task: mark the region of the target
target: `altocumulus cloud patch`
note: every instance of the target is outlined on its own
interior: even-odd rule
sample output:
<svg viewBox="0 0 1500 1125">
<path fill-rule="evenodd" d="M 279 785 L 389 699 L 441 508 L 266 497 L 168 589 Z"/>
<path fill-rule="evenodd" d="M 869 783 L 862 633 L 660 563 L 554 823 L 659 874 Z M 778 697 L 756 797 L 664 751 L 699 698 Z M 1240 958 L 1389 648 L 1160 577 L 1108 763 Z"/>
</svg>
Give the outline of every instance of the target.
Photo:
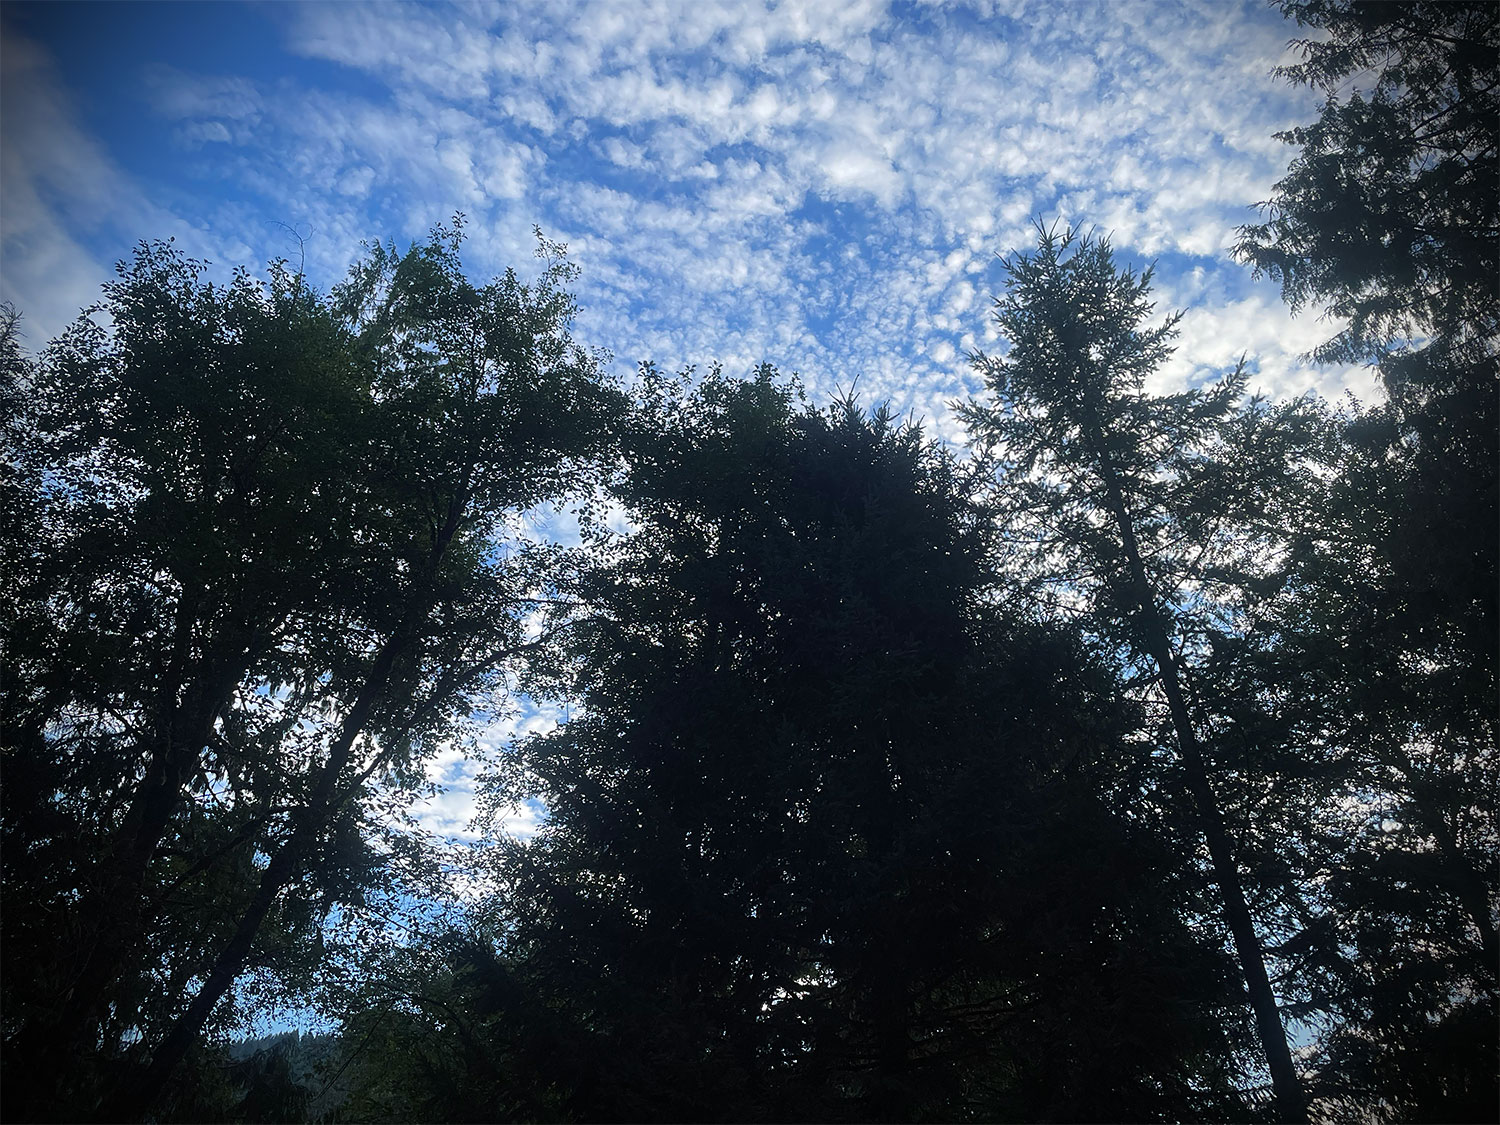
<svg viewBox="0 0 1500 1125">
<path fill-rule="evenodd" d="M 581 267 L 579 340 L 611 350 L 624 373 L 646 358 L 666 368 L 720 362 L 732 373 L 766 360 L 801 375 L 815 399 L 857 382 L 862 397 L 922 416 L 947 441 L 963 440 L 948 404 L 978 388 L 965 356 L 995 343 L 986 307 L 1002 276 L 995 255 L 1031 243 L 1033 220 L 1079 222 L 1110 232 L 1123 260 L 1158 263 L 1159 309 L 1186 308 L 1179 353 L 1152 390 L 1202 382 L 1247 355 L 1254 386 L 1274 395 L 1373 387 L 1366 373 L 1307 367 L 1296 357 L 1335 331 L 1312 317 L 1291 318 L 1273 288 L 1227 258 L 1234 232 L 1285 169 L 1288 152 L 1271 133 L 1315 116 L 1313 97 L 1270 78 L 1294 29 L 1261 3 L 713 3 L 193 5 L 88 5 L 5 6 L 0 296 L 23 309 L 30 345 L 59 330 L 139 238 L 168 237 L 221 270 L 299 254 L 315 284 L 332 285 L 366 239 L 410 240 L 462 210 L 472 235 L 465 260 L 476 273 L 531 267 L 532 226 L 565 243 Z M 443 763 L 450 794 L 426 814 L 434 829 L 462 837 L 473 778 L 456 763 Z"/>
<path fill-rule="evenodd" d="M 947 439 L 959 439 L 946 402 L 975 388 L 964 355 L 987 342 L 986 301 L 1000 280 L 993 254 L 1029 243 L 1031 219 L 1080 221 L 1110 232 L 1125 259 L 1158 260 L 1161 307 L 1189 307 L 1182 352 L 1167 379 L 1199 380 L 1248 351 L 1264 390 L 1287 394 L 1364 377 L 1306 368 L 1295 358 L 1332 329 L 1287 315 L 1274 291 L 1226 259 L 1232 233 L 1285 168 L 1286 151 L 1270 134 L 1313 115 L 1312 98 L 1270 78 L 1292 29 L 1262 4 L 611 3 L 586 4 L 106 6 L 90 8 L 86 32 L 50 7 L 6 7 L 4 295 L 27 313 L 34 339 L 55 331 L 137 238 L 169 236 L 224 267 L 302 252 L 316 282 L 331 284 L 366 238 L 412 239 L 460 209 L 473 224 L 469 263 L 480 272 L 528 262 L 533 224 L 568 244 L 583 268 L 581 338 L 612 350 L 623 368 L 649 357 L 666 366 L 721 361 L 732 371 L 766 360 L 800 371 L 816 395 L 859 378 L 862 394 L 926 416 Z"/>
</svg>

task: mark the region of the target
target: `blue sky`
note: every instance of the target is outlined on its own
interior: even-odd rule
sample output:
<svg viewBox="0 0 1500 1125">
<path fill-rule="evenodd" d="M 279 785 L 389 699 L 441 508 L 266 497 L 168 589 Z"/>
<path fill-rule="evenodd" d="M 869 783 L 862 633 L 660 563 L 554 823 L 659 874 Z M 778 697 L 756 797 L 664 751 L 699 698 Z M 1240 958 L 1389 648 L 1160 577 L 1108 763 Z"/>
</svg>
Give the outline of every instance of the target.
<svg viewBox="0 0 1500 1125">
<path fill-rule="evenodd" d="M 566 244 L 582 270 L 577 338 L 613 353 L 623 374 L 647 358 L 666 368 L 720 362 L 732 373 L 766 360 L 800 374 L 816 399 L 857 380 L 862 397 L 914 412 L 947 440 L 962 441 L 949 402 L 979 389 L 964 354 L 993 345 L 987 306 L 1003 280 L 995 254 L 1031 244 L 1033 219 L 1097 225 L 1129 263 L 1156 261 L 1160 309 L 1186 308 L 1178 355 L 1156 382 L 1162 391 L 1207 379 L 1247 354 L 1256 387 L 1274 395 L 1374 391 L 1367 371 L 1308 367 L 1297 358 L 1336 328 L 1286 311 L 1273 284 L 1255 281 L 1226 254 L 1236 226 L 1251 220 L 1292 153 L 1271 134 L 1316 116 L 1314 96 L 1270 77 L 1298 29 L 1262 3 L 920 3 L 854 0 L 769 3 L 637 0 L 582 4 L 536 0 L 509 4 L 5 3 L 0 115 L 0 297 L 19 306 L 33 348 L 66 323 L 138 239 L 167 237 L 222 270 L 298 254 L 298 232 L 313 282 L 326 289 L 371 238 L 407 242 L 461 210 L 472 234 L 465 261 L 476 275 L 532 266 L 533 225 Z M 461 823 L 462 801 L 438 810 L 448 825 Z"/>
<path fill-rule="evenodd" d="M 299 252 L 286 226 L 305 236 L 308 271 L 324 287 L 338 278 L 366 238 L 411 240 L 460 209 L 473 224 L 468 262 L 477 274 L 530 264 L 533 224 L 567 244 L 582 267 L 580 339 L 613 351 L 623 369 L 649 357 L 666 367 L 721 361 L 733 372 L 765 359 L 801 373 L 816 394 L 859 378 L 863 394 L 914 410 L 956 440 L 947 401 L 976 387 L 963 354 L 986 341 L 988 299 L 1001 282 L 994 254 L 1028 244 L 1033 217 L 1097 224 L 1128 261 L 1157 261 L 1161 306 L 1188 308 L 1178 359 L 1163 381 L 1199 380 L 1246 352 L 1269 393 L 1372 385 L 1364 373 L 1309 369 L 1295 359 L 1332 327 L 1286 313 L 1274 288 L 1227 259 L 1232 233 L 1284 169 L 1290 150 L 1270 134 L 1314 115 L 1313 97 L 1269 77 L 1297 28 L 1261 3 L 922 4 L 861 0 L 768 4 L 633 0 L 577 5 L 550 1 L 499 5 L 6 3 L 4 20 L 3 223 L 0 294 L 24 310 L 33 344 L 64 324 L 138 238 L 166 236 L 224 268 Z"/>
</svg>

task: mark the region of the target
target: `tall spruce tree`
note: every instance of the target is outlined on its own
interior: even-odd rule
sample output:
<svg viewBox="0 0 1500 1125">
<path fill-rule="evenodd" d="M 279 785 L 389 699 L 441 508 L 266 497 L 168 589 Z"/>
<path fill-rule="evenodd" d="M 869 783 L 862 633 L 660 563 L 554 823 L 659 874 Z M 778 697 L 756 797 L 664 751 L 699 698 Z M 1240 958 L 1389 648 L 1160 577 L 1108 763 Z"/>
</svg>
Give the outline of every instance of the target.
<svg viewBox="0 0 1500 1125">
<path fill-rule="evenodd" d="M 1151 326 L 1150 278 L 1116 266 L 1107 240 L 1042 228 L 1037 250 L 1007 259 L 1007 292 L 995 300 L 995 321 L 1009 349 L 999 358 L 976 353 L 973 361 L 995 397 L 992 403 L 970 402 L 962 411 L 976 442 L 998 458 L 1002 489 L 1014 495 L 1004 513 L 1016 562 L 1031 569 L 1035 588 L 1083 613 L 1085 627 L 1121 651 L 1147 698 L 1160 708 L 1176 750 L 1177 777 L 1207 850 L 1221 913 L 1239 960 L 1281 1119 L 1303 1120 L 1307 1104 L 1268 974 L 1265 943 L 1254 916 L 1235 835 L 1224 814 L 1219 773 L 1192 676 L 1210 627 L 1241 620 L 1257 577 L 1243 564 L 1267 552 L 1278 497 L 1295 490 L 1307 427 L 1302 403 L 1272 411 L 1256 400 L 1244 404 L 1245 379 L 1241 370 L 1204 390 L 1161 396 L 1146 393 L 1144 383 L 1170 355 L 1177 315 Z"/>
<path fill-rule="evenodd" d="M 1282 284 L 1283 296 L 1293 308 L 1319 307 L 1345 323 L 1341 331 L 1313 353 L 1314 359 L 1373 362 L 1390 396 L 1381 410 L 1349 432 L 1367 460 L 1385 462 L 1385 559 L 1404 596 L 1424 604 L 1425 631 L 1440 630 L 1464 650 L 1466 664 L 1493 667 L 1500 583 L 1496 529 L 1500 521 L 1500 288 L 1500 25 L 1488 3 L 1368 3 L 1357 0 L 1285 0 L 1280 7 L 1297 22 L 1325 33 L 1298 43 L 1303 61 L 1277 70 L 1279 76 L 1327 94 L 1317 122 L 1278 135 L 1297 151 L 1287 175 L 1262 207 L 1267 221 L 1242 228 L 1236 256 Z M 1493 676 L 1474 704 L 1491 709 L 1496 702 Z"/>
<path fill-rule="evenodd" d="M 1279 282 L 1292 307 L 1322 307 L 1347 323 L 1314 357 L 1371 361 L 1382 375 L 1389 400 L 1349 418 L 1320 519 L 1297 534 L 1291 561 L 1293 583 L 1269 627 L 1278 643 L 1262 655 L 1262 679 L 1284 698 L 1282 711 L 1327 770 L 1322 889 L 1335 899 L 1325 920 L 1299 940 L 1300 953 L 1330 974 L 1322 992 L 1341 1018 L 1327 1039 L 1326 1079 L 1374 1110 L 1407 1119 L 1480 1120 L 1496 1116 L 1500 1092 L 1495 1066 L 1500 903 L 1495 856 L 1500 840 L 1494 797 L 1500 778 L 1495 722 L 1500 700 L 1496 661 L 1500 443 L 1500 293 L 1493 282 L 1500 265 L 1500 30 L 1492 5 L 1477 3 L 1368 3 L 1309 0 L 1280 5 L 1289 17 L 1322 33 L 1298 43 L 1303 60 L 1276 73 L 1327 94 L 1317 122 L 1281 135 L 1298 152 L 1259 223 L 1242 229 L 1237 255 Z M 1365 810 L 1364 823 L 1352 832 L 1338 808 Z"/>
</svg>

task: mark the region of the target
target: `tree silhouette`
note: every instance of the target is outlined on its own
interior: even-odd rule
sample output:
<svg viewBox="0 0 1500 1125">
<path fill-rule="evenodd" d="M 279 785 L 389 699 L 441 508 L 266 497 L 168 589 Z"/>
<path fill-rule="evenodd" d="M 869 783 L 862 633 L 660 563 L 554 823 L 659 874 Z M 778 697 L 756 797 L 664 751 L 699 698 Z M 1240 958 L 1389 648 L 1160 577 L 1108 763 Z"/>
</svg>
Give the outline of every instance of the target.
<svg viewBox="0 0 1500 1125">
<path fill-rule="evenodd" d="M 1007 259 L 1007 291 L 995 304 L 995 320 L 1009 346 L 1003 357 L 973 357 L 996 399 L 993 404 L 970 403 L 962 412 L 977 440 L 1000 459 L 1001 487 L 1017 492 L 1010 519 L 1052 596 L 1081 602 L 1084 627 L 1124 647 L 1132 660 L 1147 662 L 1151 692 L 1163 704 L 1198 830 L 1206 842 L 1223 917 L 1239 958 L 1282 1119 L 1302 1120 L 1306 1102 L 1277 1009 L 1232 833 L 1227 829 L 1189 680 L 1199 621 L 1233 613 L 1237 590 L 1236 557 L 1256 550 L 1259 528 L 1297 462 L 1297 411 L 1267 412 L 1256 403 L 1241 407 L 1245 376 L 1239 371 L 1206 390 L 1157 397 L 1144 392 L 1144 381 L 1169 357 L 1177 316 L 1151 328 L 1150 277 L 1116 267 L 1108 241 L 1042 228 L 1036 251 Z"/>
<path fill-rule="evenodd" d="M 1390 399 L 1345 424 L 1318 520 L 1294 537 L 1291 590 L 1267 624 L 1278 640 L 1261 671 L 1323 774 L 1323 813 L 1341 803 L 1365 809 L 1364 823 L 1349 833 L 1348 816 L 1327 818 L 1311 869 L 1323 872 L 1320 891 L 1332 897 L 1325 916 L 1298 940 L 1299 953 L 1327 974 L 1318 991 L 1342 1021 L 1327 1037 L 1326 1081 L 1368 1104 L 1382 1101 L 1405 1119 L 1483 1120 L 1496 1113 L 1496 907 L 1494 790 L 1500 778 L 1496 741 L 1497 526 L 1500 522 L 1500 385 L 1495 352 L 1500 224 L 1496 134 L 1500 49 L 1493 9 L 1481 4 L 1366 4 L 1322 1 L 1282 4 L 1287 15 L 1328 34 L 1301 44 L 1304 61 L 1279 73 L 1328 93 L 1318 122 L 1282 136 L 1300 150 L 1259 225 L 1242 229 L 1238 256 L 1279 280 L 1292 307 L 1322 306 L 1349 324 L 1314 356 L 1374 361 Z"/>
<path fill-rule="evenodd" d="M 505 892 L 440 974 L 435 993 L 468 1016 L 461 1025 L 434 1004 L 409 1033 L 431 1050 L 436 1036 L 452 1068 L 416 1081 L 436 1116 L 570 1115 L 592 1120 L 1061 1118 L 1079 1120 L 1235 1114 L 1226 1060 L 1236 1037 L 1224 964 L 1173 915 L 1175 863 L 1147 833 L 1111 812 L 1097 789 L 1123 757 L 1112 683 L 1066 635 L 1040 627 L 1001 600 L 987 575 L 989 532 L 955 462 L 881 411 L 867 417 L 848 401 L 822 412 L 798 409 L 770 369 L 742 383 L 712 373 L 691 389 L 649 370 L 619 492 L 635 526 L 579 591 L 590 608 L 573 634 L 580 710 L 559 730 L 522 745 L 491 793 L 498 804 L 540 790 L 550 815 L 534 842 L 501 848 L 494 875 Z M 495 1084 L 462 1088 L 476 1048 Z"/>
<path fill-rule="evenodd" d="M 240 972 L 252 963 L 290 966 L 279 932 L 316 944 L 327 912 L 383 873 L 369 836 L 371 783 L 408 784 L 418 764 L 497 686 L 505 663 L 529 647 L 524 621 L 548 586 L 547 551 L 496 548 L 517 513 L 583 484 L 618 404 L 592 359 L 567 337 L 566 269 L 556 262 L 533 287 L 510 275 L 478 289 L 462 276 L 457 226 L 404 255 L 377 247 L 329 304 L 277 269 L 268 295 L 242 274 L 227 290 L 199 283 L 197 266 L 163 245 L 144 247 L 108 292 L 109 332 L 84 318 L 30 371 L 33 482 L 53 505 L 35 546 L 6 563 L 30 608 L 7 633 L 6 734 L 6 813 L 7 1101 L 25 1115 L 101 1112 L 125 1120 L 148 1110 Z M 86 829 L 63 836 L 55 825 L 72 817 Z"/>
</svg>

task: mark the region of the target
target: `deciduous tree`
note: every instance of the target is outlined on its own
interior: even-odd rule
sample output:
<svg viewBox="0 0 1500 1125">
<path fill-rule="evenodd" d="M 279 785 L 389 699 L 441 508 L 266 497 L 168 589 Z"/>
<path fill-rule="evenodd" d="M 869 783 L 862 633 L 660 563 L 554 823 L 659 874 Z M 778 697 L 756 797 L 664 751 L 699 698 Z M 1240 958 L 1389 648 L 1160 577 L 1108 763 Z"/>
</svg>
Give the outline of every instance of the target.
<svg viewBox="0 0 1500 1125">
<path fill-rule="evenodd" d="M 267 293 L 242 274 L 228 289 L 201 283 L 197 267 L 165 246 L 145 247 L 108 293 L 109 328 L 84 318 L 30 372 L 38 484 L 60 502 L 35 551 L 10 563 L 36 604 L 7 635 L 6 725 L 7 784 L 7 958 L 30 954 L 44 971 L 6 972 L 8 1098 L 36 1113 L 89 1114 L 102 1090 L 105 1116 L 128 1119 L 147 1111 L 241 972 L 251 966 L 289 967 L 283 933 L 314 945 L 333 906 L 352 908 L 385 867 L 370 849 L 370 786 L 412 784 L 425 758 L 503 685 L 507 665 L 532 644 L 525 622 L 547 593 L 553 554 L 517 537 L 523 512 L 585 485 L 618 405 L 594 358 L 568 338 L 567 267 L 555 253 L 539 281 L 525 285 L 513 274 L 476 287 L 461 272 L 457 226 L 404 254 L 377 247 L 329 302 L 280 269 Z M 66 837 L 55 826 L 71 816 L 86 828 Z"/>
</svg>

